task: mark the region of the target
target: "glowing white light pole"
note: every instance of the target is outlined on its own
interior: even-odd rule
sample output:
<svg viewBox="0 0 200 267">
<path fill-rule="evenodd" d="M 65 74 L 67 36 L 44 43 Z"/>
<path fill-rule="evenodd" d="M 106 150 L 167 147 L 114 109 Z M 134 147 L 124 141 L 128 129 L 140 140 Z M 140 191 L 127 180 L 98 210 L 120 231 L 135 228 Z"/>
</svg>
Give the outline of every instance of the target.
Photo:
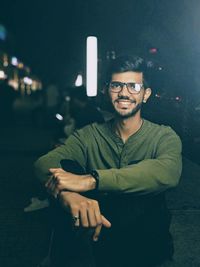
<svg viewBox="0 0 200 267">
<path fill-rule="evenodd" d="M 87 96 L 91 96 L 90 97 L 98 95 L 97 94 L 97 57 L 98 59 L 97 50 L 97 38 L 93 36 L 89 36 L 88 38 L 87 36 L 87 42 L 86 61 L 86 86 Z"/>
</svg>

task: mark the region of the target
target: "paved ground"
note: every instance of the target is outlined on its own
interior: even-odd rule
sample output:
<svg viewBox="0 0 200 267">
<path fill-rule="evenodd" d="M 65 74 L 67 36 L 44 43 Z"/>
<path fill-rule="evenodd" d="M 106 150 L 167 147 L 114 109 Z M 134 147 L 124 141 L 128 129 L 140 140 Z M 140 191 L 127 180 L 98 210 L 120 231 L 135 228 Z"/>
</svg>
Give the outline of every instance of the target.
<svg viewBox="0 0 200 267">
<path fill-rule="evenodd" d="M 39 185 L 34 176 L 32 164 L 39 156 L 47 151 L 51 145 L 52 135 L 50 131 L 37 128 L 29 124 L 9 128 L 5 126 L 0 132 L 0 195 L 0 267 L 36 267 L 39 262 L 47 252 L 50 235 L 50 227 L 48 223 L 48 209 L 27 213 L 23 212 L 24 207 L 28 205 L 31 197 L 38 194 L 40 191 Z M 200 166 L 185 158 L 184 163 L 183 173 L 180 185 L 174 190 L 168 193 L 168 203 L 173 215 L 172 225 L 171 229 L 175 242 L 175 253 L 174 262 L 169 265 L 171 267 L 200 267 L 200 170 Z"/>
</svg>

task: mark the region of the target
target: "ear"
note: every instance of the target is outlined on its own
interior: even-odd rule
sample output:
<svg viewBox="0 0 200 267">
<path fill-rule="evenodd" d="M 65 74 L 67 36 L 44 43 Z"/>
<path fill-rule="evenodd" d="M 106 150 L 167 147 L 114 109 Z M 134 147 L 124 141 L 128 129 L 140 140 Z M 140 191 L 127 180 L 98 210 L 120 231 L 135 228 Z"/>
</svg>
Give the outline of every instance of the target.
<svg viewBox="0 0 200 267">
<path fill-rule="evenodd" d="M 146 103 L 149 98 L 150 97 L 152 92 L 151 88 L 146 88 L 144 94 L 143 99 L 143 103 Z"/>
</svg>

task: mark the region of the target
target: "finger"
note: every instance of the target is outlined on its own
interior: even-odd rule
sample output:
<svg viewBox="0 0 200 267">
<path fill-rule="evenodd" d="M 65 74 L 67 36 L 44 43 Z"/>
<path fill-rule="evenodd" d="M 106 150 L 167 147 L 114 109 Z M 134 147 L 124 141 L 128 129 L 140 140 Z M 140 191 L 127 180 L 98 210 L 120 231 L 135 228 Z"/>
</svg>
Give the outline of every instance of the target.
<svg viewBox="0 0 200 267">
<path fill-rule="evenodd" d="M 48 182 L 47 184 L 46 182 L 46 185 L 47 191 L 51 191 L 52 186 L 54 182 L 53 181 L 53 176 Z"/>
<path fill-rule="evenodd" d="M 63 177 L 62 174 L 59 174 L 59 177 L 58 175 L 54 176 L 52 183 L 53 181 L 53 187 L 54 187 L 59 191 L 63 189 L 65 189 L 66 185 L 66 181 Z"/>
<path fill-rule="evenodd" d="M 45 184 L 45 187 L 49 187 L 48 186 L 53 178 L 53 175 L 50 175 L 49 178 Z"/>
<path fill-rule="evenodd" d="M 111 227 L 111 223 L 102 215 L 101 214 L 102 224 L 99 224 L 95 229 L 95 231 L 93 237 L 93 241 L 96 241 L 94 242 L 98 241 L 99 236 L 102 228 L 102 225 L 106 227 L 106 228 L 110 228 Z"/>
<path fill-rule="evenodd" d="M 50 168 L 49 171 L 53 174 L 61 172 L 66 172 L 61 168 Z"/>
<path fill-rule="evenodd" d="M 63 184 L 64 179 L 63 181 L 62 176 L 63 175 L 59 175 L 59 177 L 57 173 L 56 176 L 52 176 L 52 178 L 46 186 L 48 190 L 48 192 L 54 196 L 56 198 L 60 191 L 64 189 L 66 189 L 65 186 L 65 184 Z"/>
<path fill-rule="evenodd" d="M 102 223 L 102 215 L 101 215 L 98 203 L 97 204 L 95 207 L 95 214 L 97 225 L 103 224 Z"/>
<path fill-rule="evenodd" d="M 52 178 L 49 182 L 47 186 L 47 189 L 48 193 L 49 193 L 55 197 L 57 197 L 58 191 L 59 191 L 57 187 L 57 179 L 54 177 L 52 177 Z"/>
<path fill-rule="evenodd" d="M 50 175 L 50 177 L 48 181 L 46 183 L 47 186 L 53 182 L 55 183 L 57 180 L 59 176 L 57 175 L 59 174 L 55 175 L 57 174 L 54 174 Z"/>
<path fill-rule="evenodd" d="M 58 195 L 60 190 L 59 191 L 58 184 L 57 183 L 53 183 L 51 188 L 52 194 L 56 199 Z"/>
<path fill-rule="evenodd" d="M 61 168 L 51 168 L 48 170 L 52 173 L 53 173 L 60 169 Z"/>
<path fill-rule="evenodd" d="M 80 211 L 80 218 L 81 222 L 80 222 L 83 227 L 89 227 L 88 215 L 87 212 L 86 208 L 82 208 Z"/>
<path fill-rule="evenodd" d="M 111 227 L 111 225 L 110 221 L 109 221 L 102 215 L 101 214 L 102 219 L 102 223 L 104 227 L 109 228 Z"/>
<path fill-rule="evenodd" d="M 97 222 L 95 212 L 96 211 L 92 208 L 91 208 L 87 210 L 88 219 L 89 225 L 89 227 L 96 227 L 98 225 Z"/>
<path fill-rule="evenodd" d="M 97 242 L 102 228 L 102 224 L 98 225 L 95 229 L 95 231 L 93 237 L 93 241 Z"/>
</svg>

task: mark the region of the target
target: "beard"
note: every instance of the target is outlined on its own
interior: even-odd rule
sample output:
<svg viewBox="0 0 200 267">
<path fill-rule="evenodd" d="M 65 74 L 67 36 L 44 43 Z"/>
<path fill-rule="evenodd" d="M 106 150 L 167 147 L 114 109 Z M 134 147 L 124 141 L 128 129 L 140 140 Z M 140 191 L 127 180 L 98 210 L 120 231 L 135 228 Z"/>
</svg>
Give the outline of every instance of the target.
<svg viewBox="0 0 200 267">
<path fill-rule="evenodd" d="M 126 119 L 132 117 L 134 117 L 137 112 L 141 110 L 142 104 L 142 102 L 138 103 L 133 109 L 128 112 L 125 112 L 126 109 L 122 110 L 123 111 L 116 109 L 116 108 L 114 104 L 115 103 L 112 103 L 112 107 L 115 114 L 118 118 L 122 119 Z M 122 96 L 115 100 L 115 102 L 119 100 L 129 100 L 133 103 L 135 103 L 135 102 L 133 99 L 132 101 L 126 97 L 124 97 Z"/>
</svg>

